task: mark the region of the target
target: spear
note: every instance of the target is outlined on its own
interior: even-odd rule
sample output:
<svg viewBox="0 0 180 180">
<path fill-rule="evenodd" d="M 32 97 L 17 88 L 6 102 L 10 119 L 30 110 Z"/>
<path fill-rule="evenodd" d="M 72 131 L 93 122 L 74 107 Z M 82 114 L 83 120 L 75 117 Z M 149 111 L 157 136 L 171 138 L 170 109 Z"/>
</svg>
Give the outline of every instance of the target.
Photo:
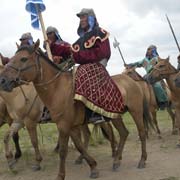
<svg viewBox="0 0 180 180">
<path fill-rule="evenodd" d="M 113 47 L 116 48 L 118 48 L 120 55 L 123 61 L 124 65 L 126 65 L 123 55 L 119 46 L 120 43 L 119 43 L 115 37 L 114 38 Z"/>
<path fill-rule="evenodd" d="M 166 16 L 167 20 L 172 33 L 175 41 L 178 49 L 180 53 L 180 47 L 178 43 L 177 39 L 174 32 L 173 28 L 167 15 Z"/>
</svg>

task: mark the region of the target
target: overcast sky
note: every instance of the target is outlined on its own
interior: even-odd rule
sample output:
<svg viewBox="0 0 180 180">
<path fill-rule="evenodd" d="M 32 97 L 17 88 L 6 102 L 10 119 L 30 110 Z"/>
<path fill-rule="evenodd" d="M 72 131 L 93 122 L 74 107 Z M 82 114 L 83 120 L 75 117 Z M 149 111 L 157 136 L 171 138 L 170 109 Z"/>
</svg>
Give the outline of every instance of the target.
<svg viewBox="0 0 180 180">
<path fill-rule="evenodd" d="M 46 10 L 42 14 L 44 20 L 45 26 L 55 26 L 59 31 L 62 38 L 70 43 L 72 43 L 77 40 L 77 28 L 80 21 L 76 15 L 82 8 L 93 8 L 96 14 L 100 26 L 110 32 L 110 40 L 112 53 L 107 68 L 111 75 L 120 73 L 124 68 L 118 50 L 113 48 L 113 39 L 115 36 L 120 43 L 120 47 L 124 56 L 126 62 L 129 63 L 143 59 L 147 48 L 150 44 L 155 44 L 158 48 L 159 55 L 162 57 L 166 57 L 170 55 L 171 62 L 176 66 L 177 62 L 176 58 L 178 54 L 178 50 L 168 25 L 165 15 L 166 13 L 170 19 L 178 40 L 180 41 L 180 0 L 108 0 L 104 1 L 100 0 L 44 0 L 44 4 L 46 5 Z M 25 9 L 25 0 L 18 0 L 14 1 L 0 0 L 1 4 L 0 19 L 1 24 L 0 35 L 0 52 L 5 56 L 12 56 L 16 50 L 15 42 L 18 42 L 21 35 L 26 32 L 31 32 L 35 40 L 40 37 L 41 41 L 41 48 L 43 43 L 42 32 L 31 27 L 30 14 Z M 143 74 L 145 73 L 141 68 L 139 72 Z"/>
</svg>

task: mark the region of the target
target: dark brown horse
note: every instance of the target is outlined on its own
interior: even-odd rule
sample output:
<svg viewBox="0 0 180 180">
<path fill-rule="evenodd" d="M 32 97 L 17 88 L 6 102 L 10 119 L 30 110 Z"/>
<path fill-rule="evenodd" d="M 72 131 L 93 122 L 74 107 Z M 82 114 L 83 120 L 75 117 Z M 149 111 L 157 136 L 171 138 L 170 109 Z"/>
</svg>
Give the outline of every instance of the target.
<svg viewBox="0 0 180 180">
<path fill-rule="evenodd" d="M 132 68 L 125 69 L 123 73 L 126 74 L 134 80 L 140 85 L 143 90 L 143 91 L 148 103 L 148 109 L 149 109 L 153 120 L 158 134 L 159 134 L 159 137 L 161 137 L 160 134 L 160 130 L 158 125 L 157 116 L 158 105 L 156 99 L 153 89 L 152 85 L 146 82 L 140 74 L 138 74 L 134 67 Z M 171 106 L 167 107 L 167 111 L 169 114 L 172 120 L 172 134 L 177 134 L 177 129 L 175 127 L 175 115 L 171 107 L 169 107 Z M 169 104 L 171 104 L 171 94 L 168 87 L 166 85 L 166 90 L 168 98 Z"/>
<path fill-rule="evenodd" d="M 53 120 L 57 125 L 59 132 L 59 137 L 60 149 L 59 153 L 60 157 L 59 172 L 56 180 L 65 180 L 65 163 L 68 150 L 68 142 L 70 135 L 73 140 L 76 147 L 83 156 L 89 165 L 91 170 L 91 174 L 90 177 L 95 178 L 99 176 L 99 172 L 97 169 L 97 163 L 87 152 L 80 139 L 80 126 L 84 123 L 85 109 L 84 104 L 78 101 L 74 101 L 73 76 L 71 72 L 62 72 L 38 50 L 39 46 L 39 40 L 33 46 L 20 48 L 15 55 L 11 59 L 11 60 L 6 66 L 4 70 L 0 75 L 0 85 L 4 90 L 9 91 L 23 83 L 33 82 L 39 96 L 50 111 Z M 144 168 L 147 157 L 146 146 L 146 136 L 143 119 L 143 113 L 146 115 L 144 107 L 145 103 L 142 90 L 132 79 L 125 75 L 117 75 L 112 77 L 115 82 L 122 93 L 124 102 L 133 118 L 137 127 L 141 143 L 142 152 L 138 167 L 140 168 Z M 120 166 L 120 162 L 122 158 L 122 153 L 124 145 L 128 135 L 128 131 L 125 126 L 121 118 L 117 119 L 113 119 L 112 122 L 114 126 L 118 131 L 120 136 L 119 143 L 115 157 L 114 156 L 113 169 L 116 170 Z"/>
<path fill-rule="evenodd" d="M 171 92 L 171 99 L 175 109 L 175 120 L 177 128 L 180 130 L 180 88 L 176 87 L 175 83 L 175 79 L 177 75 L 178 71 L 175 67 L 173 67 L 169 61 L 169 57 L 165 59 L 158 58 L 158 62 L 154 67 L 150 74 L 149 73 L 149 78 L 148 78 L 151 83 L 153 83 L 159 81 L 163 79 L 166 79 L 168 85 Z M 180 141 L 178 145 L 180 148 Z"/>
</svg>

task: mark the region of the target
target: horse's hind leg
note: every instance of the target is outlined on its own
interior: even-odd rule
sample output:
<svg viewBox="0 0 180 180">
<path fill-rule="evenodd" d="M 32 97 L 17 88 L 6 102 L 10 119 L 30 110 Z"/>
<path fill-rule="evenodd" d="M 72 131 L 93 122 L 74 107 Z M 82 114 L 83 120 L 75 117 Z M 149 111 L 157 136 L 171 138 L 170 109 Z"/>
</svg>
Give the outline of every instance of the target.
<svg viewBox="0 0 180 180">
<path fill-rule="evenodd" d="M 88 125 L 89 124 L 85 124 L 81 127 L 81 131 L 83 135 L 84 142 L 84 146 L 87 151 L 89 143 L 91 133 L 90 132 Z M 80 156 L 75 160 L 75 164 L 81 164 L 83 160 L 83 158 L 84 158 L 82 154 L 80 154 Z"/>
<path fill-rule="evenodd" d="M 113 165 L 113 170 L 115 171 L 119 168 L 121 160 L 122 160 L 122 154 L 123 150 L 127 137 L 129 133 L 124 124 L 122 120 L 122 118 L 118 119 L 113 119 L 112 122 L 114 126 L 117 130 L 120 136 L 120 138 L 116 154 L 115 155 Z"/>
<path fill-rule="evenodd" d="M 141 114 L 144 114 L 138 111 L 134 112 L 136 111 L 133 111 L 129 113 L 132 115 L 132 116 L 134 120 L 138 130 L 139 138 L 140 136 L 141 146 L 141 152 L 142 150 L 141 158 L 138 165 L 138 168 L 144 168 L 145 166 L 145 162 L 147 158 L 146 145 L 146 134 L 144 125 L 143 120 L 143 115 Z"/>
<path fill-rule="evenodd" d="M 151 111 L 153 121 L 155 125 L 157 133 L 159 138 L 161 138 L 161 133 L 158 125 L 157 116 L 156 110 L 152 110 L 154 111 Z"/>
<path fill-rule="evenodd" d="M 114 134 L 113 129 L 110 123 L 100 123 L 100 126 L 103 134 L 106 139 L 109 140 L 109 141 L 111 145 L 112 153 L 112 157 L 115 157 L 116 150 L 117 146 L 117 142 Z"/>
<path fill-rule="evenodd" d="M 91 172 L 90 177 L 93 178 L 97 178 L 99 175 L 99 173 L 96 167 L 97 165 L 96 161 L 90 156 L 89 155 L 86 150 L 80 138 L 79 139 L 80 135 L 80 128 L 77 127 L 75 128 L 71 131 L 71 137 L 75 145 L 78 150 L 83 156 L 85 160 L 86 160 L 89 165 L 91 169 Z"/>
<path fill-rule="evenodd" d="M 28 131 L 31 141 L 31 142 L 33 146 L 35 151 L 35 155 L 36 163 L 37 164 L 33 165 L 32 169 L 35 171 L 39 170 L 41 169 L 40 164 L 42 160 L 42 157 L 40 153 L 38 145 L 37 130 L 36 128 L 37 126 L 36 122 L 29 120 L 27 120 L 26 123 L 26 127 Z"/>
<path fill-rule="evenodd" d="M 19 159 L 21 156 L 22 155 L 19 143 L 19 136 L 18 132 L 17 132 L 13 134 L 13 139 L 15 146 L 16 150 L 15 155 L 15 159 Z"/>
<path fill-rule="evenodd" d="M 175 114 L 172 109 L 171 107 L 167 107 L 167 111 L 170 116 L 172 120 L 172 133 L 173 135 L 177 135 L 178 134 L 178 130 L 175 126 Z"/>
</svg>

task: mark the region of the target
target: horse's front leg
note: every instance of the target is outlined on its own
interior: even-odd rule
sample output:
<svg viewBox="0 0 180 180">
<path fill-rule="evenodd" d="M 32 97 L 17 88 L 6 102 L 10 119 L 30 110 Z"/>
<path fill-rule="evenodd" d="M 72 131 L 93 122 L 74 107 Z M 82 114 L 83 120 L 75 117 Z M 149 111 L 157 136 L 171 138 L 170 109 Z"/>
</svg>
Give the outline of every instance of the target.
<svg viewBox="0 0 180 180">
<path fill-rule="evenodd" d="M 78 150 L 82 155 L 89 165 L 91 170 L 90 178 L 91 176 L 91 178 L 95 178 L 99 177 L 99 171 L 97 169 L 97 164 L 95 160 L 87 153 L 86 149 L 83 144 L 80 137 L 80 127 L 78 128 L 77 126 L 75 129 L 74 127 L 71 131 L 71 137 L 75 145 Z"/>
<path fill-rule="evenodd" d="M 89 129 L 88 124 L 84 124 L 81 128 L 81 129 L 83 136 L 84 142 L 84 146 L 87 151 L 89 143 L 91 133 Z M 82 154 L 80 154 L 80 155 L 75 161 L 76 164 L 82 164 L 83 160 L 83 158 L 84 158 Z"/>
<path fill-rule="evenodd" d="M 25 125 L 28 131 L 31 141 L 32 144 L 34 148 L 35 152 L 35 158 L 36 162 L 34 166 L 33 164 L 32 170 L 33 168 L 33 171 L 37 171 L 41 169 L 41 168 L 40 164 L 42 160 L 42 155 L 41 157 L 40 151 L 38 145 L 37 131 L 36 126 L 37 128 L 37 123 L 33 121 L 28 119 L 29 120 L 27 120 Z"/>
<path fill-rule="evenodd" d="M 63 124 L 59 124 L 61 125 L 58 125 L 59 135 L 59 157 L 60 155 L 59 170 L 58 175 L 56 179 L 57 180 L 64 180 L 65 178 L 65 163 L 68 151 L 68 145 L 69 135 L 70 131 L 69 128 L 64 128 Z"/>
<path fill-rule="evenodd" d="M 9 168 L 12 169 L 13 169 L 15 162 L 16 164 L 17 159 L 15 159 L 13 158 L 13 154 L 11 149 L 9 145 L 9 141 L 11 137 L 12 138 L 14 135 L 14 134 L 18 133 L 18 131 L 24 126 L 20 123 L 12 123 L 12 126 L 11 124 L 10 128 L 6 134 L 5 133 L 4 139 L 5 151 L 5 155 L 7 159 Z"/>
</svg>

